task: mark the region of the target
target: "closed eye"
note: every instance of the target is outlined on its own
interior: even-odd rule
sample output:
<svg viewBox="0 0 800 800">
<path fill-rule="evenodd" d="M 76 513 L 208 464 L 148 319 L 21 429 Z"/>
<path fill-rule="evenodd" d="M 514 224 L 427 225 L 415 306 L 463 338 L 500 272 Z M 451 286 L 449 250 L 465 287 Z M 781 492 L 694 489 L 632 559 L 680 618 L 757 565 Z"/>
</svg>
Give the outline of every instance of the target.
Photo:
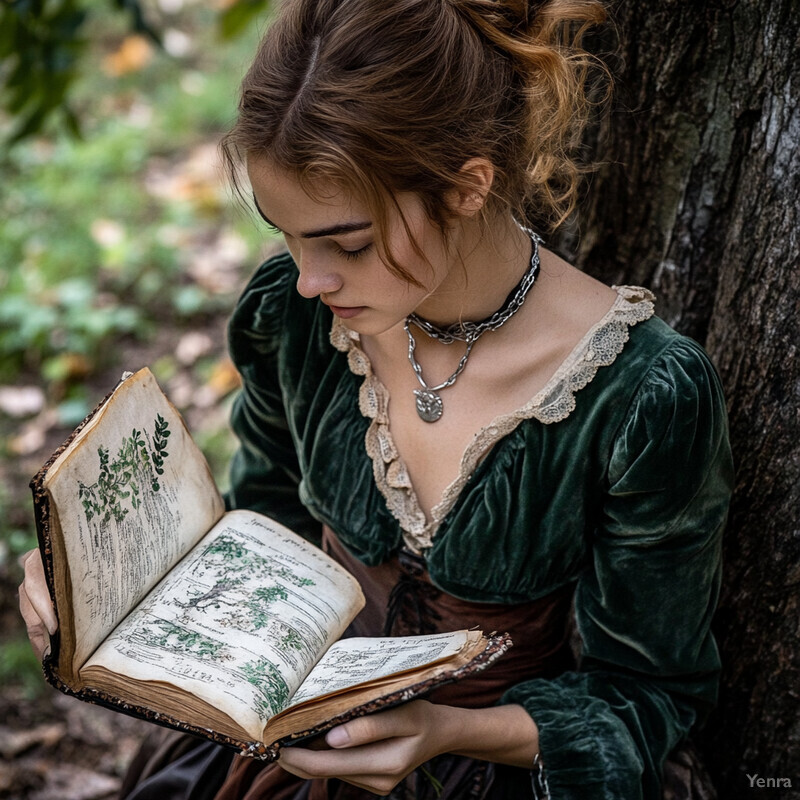
<svg viewBox="0 0 800 800">
<path fill-rule="evenodd" d="M 352 261 L 356 260 L 366 253 L 371 248 L 371 244 L 368 244 L 356 250 L 347 250 L 337 244 L 336 247 L 337 253 L 346 260 Z"/>
</svg>

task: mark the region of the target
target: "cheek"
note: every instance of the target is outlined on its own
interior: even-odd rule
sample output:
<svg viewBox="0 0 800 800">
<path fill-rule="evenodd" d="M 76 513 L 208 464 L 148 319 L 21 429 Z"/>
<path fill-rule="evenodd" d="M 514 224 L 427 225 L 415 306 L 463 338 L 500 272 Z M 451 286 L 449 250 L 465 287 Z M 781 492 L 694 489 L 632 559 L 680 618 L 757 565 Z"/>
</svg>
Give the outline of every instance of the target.
<svg viewBox="0 0 800 800">
<path fill-rule="evenodd" d="M 384 266 L 386 274 L 386 283 L 392 282 L 396 286 L 395 290 L 414 296 L 429 291 L 437 280 L 437 253 L 433 250 L 434 242 L 427 242 L 423 236 L 418 239 L 423 256 L 406 236 L 402 240 L 393 245 L 391 252 L 397 265 L 403 269 L 404 273 L 419 282 L 421 286 L 411 283 L 404 277 L 398 274 L 388 266 Z"/>
</svg>

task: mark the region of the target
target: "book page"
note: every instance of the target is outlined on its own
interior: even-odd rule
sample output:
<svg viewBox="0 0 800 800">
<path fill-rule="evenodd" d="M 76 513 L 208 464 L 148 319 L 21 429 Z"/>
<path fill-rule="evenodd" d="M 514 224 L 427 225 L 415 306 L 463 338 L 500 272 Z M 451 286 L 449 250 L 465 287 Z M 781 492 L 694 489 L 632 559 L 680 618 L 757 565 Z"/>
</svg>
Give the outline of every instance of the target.
<svg viewBox="0 0 800 800">
<path fill-rule="evenodd" d="M 149 370 L 144 369 L 123 381 L 90 424 L 50 468 L 44 482 L 58 516 L 69 571 L 75 641 L 74 667 L 81 665 L 111 630 L 224 513 L 224 505 L 202 454 L 192 440 L 177 410 L 166 399 Z"/>
<path fill-rule="evenodd" d="M 466 630 L 446 633 L 417 636 L 381 638 L 351 638 L 336 642 L 314 668 L 292 698 L 291 706 L 356 685 L 420 667 L 449 657 L 459 652 L 467 642 L 468 636 Z"/>
<path fill-rule="evenodd" d="M 224 711 L 257 739 L 269 718 L 284 708 L 320 655 L 339 637 L 364 604 L 363 594 L 355 579 L 327 555 L 281 525 L 253 512 L 240 510 L 227 513 L 197 547 L 161 583 L 99 649 L 86 666 L 98 664 L 135 679 L 165 682 L 183 689 Z"/>
</svg>

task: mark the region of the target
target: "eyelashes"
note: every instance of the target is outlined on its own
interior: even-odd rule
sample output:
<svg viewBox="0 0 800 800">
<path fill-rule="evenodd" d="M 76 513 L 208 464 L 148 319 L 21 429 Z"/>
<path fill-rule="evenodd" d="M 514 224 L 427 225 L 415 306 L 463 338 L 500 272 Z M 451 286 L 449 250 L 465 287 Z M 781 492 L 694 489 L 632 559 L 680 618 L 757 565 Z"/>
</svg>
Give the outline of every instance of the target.
<svg viewBox="0 0 800 800">
<path fill-rule="evenodd" d="M 355 261 L 371 249 L 371 245 L 368 244 L 357 250 L 346 250 L 337 245 L 336 246 L 338 254 L 346 260 L 351 261 Z"/>
<path fill-rule="evenodd" d="M 355 261 L 368 252 L 373 247 L 371 243 L 364 246 L 356 250 L 346 250 L 335 242 L 332 243 L 335 249 L 336 255 L 348 261 Z M 285 236 L 284 232 L 276 226 L 265 220 L 265 224 L 269 232 L 273 234 Z"/>
</svg>

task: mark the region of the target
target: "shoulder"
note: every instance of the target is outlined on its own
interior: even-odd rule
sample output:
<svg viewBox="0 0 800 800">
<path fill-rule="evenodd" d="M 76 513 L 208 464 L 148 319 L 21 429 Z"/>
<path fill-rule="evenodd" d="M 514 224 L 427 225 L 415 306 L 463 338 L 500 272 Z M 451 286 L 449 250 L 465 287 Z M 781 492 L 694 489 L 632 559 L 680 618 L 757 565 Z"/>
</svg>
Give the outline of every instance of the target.
<svg viewBox="0 0 800 800">
<path fill-rule="evenodd" d="M 293 289 L 295 270 L 294 263 L 289 253 L 285 252 L 274 256 L 263 262 L 252 276 L 239 298 L 232 314 L 228 329 L 229 337 L 232 341 L 256 337 L 261 338 L 274 335 L 282 328 L 290 294 Z"/>
<path fill-rule="evenodd" d="M 610 479 L 625 485 L 634 473 L 631 467 L 647 464 L 651 466 L 650 479 L 661 482 L 666 472 L 696 485 L 713 462 L 722 463 L 727 481 L 731 474 L 726 403 L 720 378 L 709 356 L 699 343 L 677 332 L 657 317 L 653 317 L 631 334 L 631 342 L 625 354 L 626 374 L 633 382 L 624 414 L 617 430 L 609 471 Z"/>
<path fill-rule="evenodd" d="M 329 309 L 316 299 L 310 300 L 301 296 L 296 290 L 297 269 L 290 253 L 284 252 L 270 258 L 260 265 L 241 294 L 228 324 L 228 349 L 233 362 L 242 374 L 261 374 L 278 360 L 288 372 L 303 368 L 313 353 L 320 364 L 330 358 L 331 345 L 329 339 L 331 316 Z M 282 370 L 281 375 L 289 374 Z"/>
<path fill-rule="evenodd" d="M 632 402 L 640 404 L 660 395 L 669 395 L 716 391 L 721 397 L 721 385 L 718 373 L 708 354 L 700 343 L 689 337 L 678 332 L 657 316 L 653 316 L 630 330 L 630 341 L 623 352 L 625 365 L 629 371 L 629 377 L 635 378 Z M 630 374 L 634 368 L 636 373 Z"/>
</svg>

